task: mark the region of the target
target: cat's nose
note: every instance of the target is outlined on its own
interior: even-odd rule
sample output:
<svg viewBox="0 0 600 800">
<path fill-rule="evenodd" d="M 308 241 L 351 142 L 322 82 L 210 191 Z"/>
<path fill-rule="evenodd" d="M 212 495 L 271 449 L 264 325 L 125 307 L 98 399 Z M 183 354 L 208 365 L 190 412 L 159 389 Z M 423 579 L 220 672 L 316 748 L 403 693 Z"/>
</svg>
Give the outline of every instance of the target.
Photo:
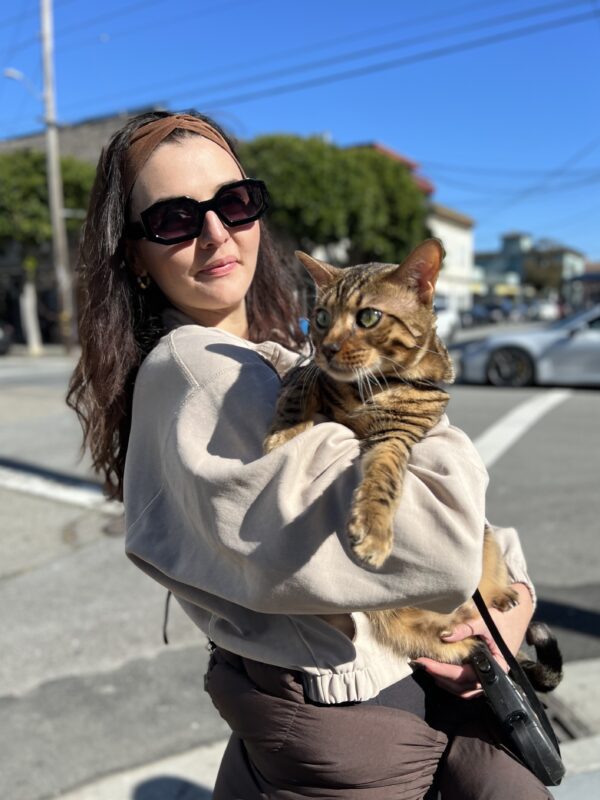
<svg viewBox="0 0 600 800">
<path fill-rule="evenodd" d="M 341 345 L 336 342 L 327 344 L 323 344 L 321 347 L 322 352 L 329 361 L 340 351 Z"/>
</svg>

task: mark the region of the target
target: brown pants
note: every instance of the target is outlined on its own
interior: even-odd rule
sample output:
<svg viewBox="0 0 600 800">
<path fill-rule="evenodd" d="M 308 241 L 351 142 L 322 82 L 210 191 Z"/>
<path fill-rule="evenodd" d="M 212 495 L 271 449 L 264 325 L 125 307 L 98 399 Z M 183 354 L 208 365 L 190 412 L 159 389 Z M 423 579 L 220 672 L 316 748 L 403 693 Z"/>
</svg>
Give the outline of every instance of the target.
<svg viewBox="0 0 600 800">
<path fill-rule="evenodd" d="M 483 701 L 463 701 L 439 690 L 425 677 L 425 690 L 409 677 L 370 702 L 322 706 L 307 700 L 298 674 L 238 657 L 217 648 L 211 658 L 206 684 L 213 703 L 233 731 L 215 785 L 213 800 L 301 800 L 308 797 L 320 800 L 435 800 L 553 800 L 547 789 L 500 744 L 494 721 Z"/>
</svg>

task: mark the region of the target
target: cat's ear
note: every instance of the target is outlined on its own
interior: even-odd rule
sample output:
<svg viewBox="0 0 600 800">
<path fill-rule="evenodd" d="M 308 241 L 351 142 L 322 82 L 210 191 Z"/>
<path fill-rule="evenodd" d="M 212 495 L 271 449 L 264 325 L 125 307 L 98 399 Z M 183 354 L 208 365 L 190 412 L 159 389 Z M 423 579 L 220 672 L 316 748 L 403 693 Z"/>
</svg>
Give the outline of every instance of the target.
<svg viewBox="0 0 600 800">
<path fill-rule="evenodd" d="M 426 305 L 432 305 L 436 283 L 445 253 L 441 240 L 432 238 L 426 240 L 417 246 L 404 261 L 396 272 L 398 278 L 416 290 L 420 301 Z"/>
<path fill-rule="evenodd" d="M 318 288 L 331 284 L 338 278 L 342 271 L 340 268 L 336 268 L 309 255 L 301 251 L 295 251 L 295 255 L 301 262 L 313 279 Z"/>
</svg>

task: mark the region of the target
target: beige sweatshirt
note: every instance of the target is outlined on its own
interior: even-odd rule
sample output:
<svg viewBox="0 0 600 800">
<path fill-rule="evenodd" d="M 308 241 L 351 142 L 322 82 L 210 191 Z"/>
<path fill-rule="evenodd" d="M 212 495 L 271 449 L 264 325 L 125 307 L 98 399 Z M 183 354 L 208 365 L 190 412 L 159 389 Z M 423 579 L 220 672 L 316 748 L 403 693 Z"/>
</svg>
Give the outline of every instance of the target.
<svg viewBox="0 0 600 800">
<path fill-rule="evenodd" d="M 375 573 L 350 559 L 344 530 L 352 493 L 360 478 L 359 444 L 351 430 L 326 419 L 269 455 L 262 455 L 262 442 L 272 418 L 282 375 L 298 357 L 275 343 L 255 345 L 221 330 L 196 325 L 178 311 L 167 314 L 173 330 L 163 337 L 141 366 L 135 385 L 132 425 L 125 470 L 126 552 L 135 564 L 173 592 L 186 612 L 209 638 L 222 647 L 249 658 L 302 671 L 308 696 L 323 703 L 365 700 L 411 673 L 409 665 L 373 640 L 365 611 L 407 605 L 449 612 L 472 595 L 480 577 L 487 473 L 471 441 L 445 418 L 414 448 L 395 521 L 395 547 L 384 567 Z M 513 580 L 530 584 L 520 544 L 515 529 L 497 529 Z M 355 635 L 351 639 L 316 615 L 350 613 Z"/>
</svg>

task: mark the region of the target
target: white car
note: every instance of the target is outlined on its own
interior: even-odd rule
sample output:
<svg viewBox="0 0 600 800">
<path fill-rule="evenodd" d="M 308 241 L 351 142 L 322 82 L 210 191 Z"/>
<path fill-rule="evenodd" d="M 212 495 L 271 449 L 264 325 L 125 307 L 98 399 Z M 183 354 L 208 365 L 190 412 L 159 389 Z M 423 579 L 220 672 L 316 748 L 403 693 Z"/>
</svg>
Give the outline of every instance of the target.
<svg viewBox="0 0 600 800">
<path fill-rule="evenodd" d="M 461 379 L 468 383 L 488 383 L 498 386 L 559 385 L 600 386 L 600 304 L 591 309 L 577 313 L 541 328 L 494 335 L 466 345 L 461 354 Z"/>
</svg>

